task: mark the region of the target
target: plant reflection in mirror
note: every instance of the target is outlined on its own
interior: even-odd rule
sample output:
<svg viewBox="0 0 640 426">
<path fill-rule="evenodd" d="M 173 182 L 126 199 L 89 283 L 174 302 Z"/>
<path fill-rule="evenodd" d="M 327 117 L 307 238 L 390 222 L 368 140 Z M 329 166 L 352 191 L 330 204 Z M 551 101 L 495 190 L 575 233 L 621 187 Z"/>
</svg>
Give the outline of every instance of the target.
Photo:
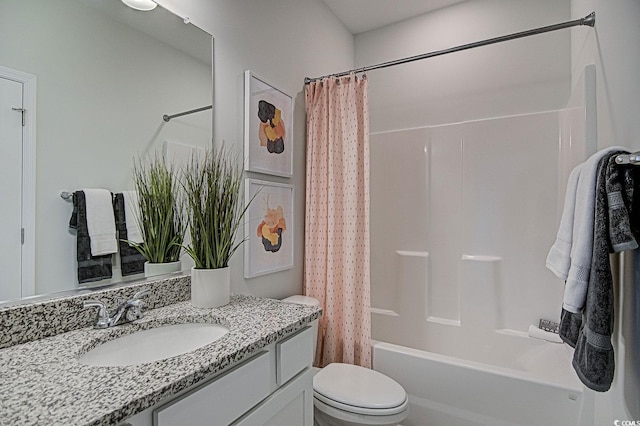
<svg viewBox="0 0 640 426">
<path fill-rule="evenodd" d="M 137 159 L 134 163 L 133 178 L 138 198 L 138 205 L 139 209 L 137 219 L 143 241 L 139 243 L 128 241 L 130 245 L 134 247 L 151 263 L 166 263 L 179 261 L 183 241 L 186 230 L 185 198 L 173 164 L 167 164 L 163 156 L 156 155 L 148 160 Z"/>
</svg>

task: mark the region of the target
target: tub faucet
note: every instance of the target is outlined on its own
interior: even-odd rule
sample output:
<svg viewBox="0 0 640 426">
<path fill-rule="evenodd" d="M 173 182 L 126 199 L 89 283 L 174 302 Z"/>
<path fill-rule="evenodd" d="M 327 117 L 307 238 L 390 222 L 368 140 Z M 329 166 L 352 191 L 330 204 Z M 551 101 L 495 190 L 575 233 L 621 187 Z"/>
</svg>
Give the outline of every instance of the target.
<svg viewBox="0 0 640 426">
<path fill-rule="evenodd" d="M 139 319 L 143 317 L 142 308 L 144 307 L 144 303 L 141 299 L 144 295 L 148 294 L 150 290 L 143 290 L 134 294 L 132 298 L 122 303 L 110 313 L 104 303 L 98 300 L 89 300 L 85 301 L 83 306 L 84 308 L 97 307 L 97 319 L 94 327 L 102 329 L 117 325 L 124 313 L 126 322 L 130 322 Z"/>
</svg>

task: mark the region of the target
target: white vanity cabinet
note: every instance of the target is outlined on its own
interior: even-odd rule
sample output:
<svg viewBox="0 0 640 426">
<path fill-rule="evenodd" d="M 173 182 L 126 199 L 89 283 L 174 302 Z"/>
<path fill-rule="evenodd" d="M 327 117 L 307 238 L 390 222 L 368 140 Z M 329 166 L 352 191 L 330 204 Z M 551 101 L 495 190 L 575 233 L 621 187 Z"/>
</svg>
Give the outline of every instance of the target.
<svg viewBox="0 0 640 426">
<path fill-rule="evenodd" d="M 291 336 L 268 346 L 241 363 L 223 371 L 211 380 L 188 389 L 172 400 L 152 407 L 136 415 L 121 424 L 136 426 L 191 426 L 206 425 L 221 426 L 225 425 L 254 426 L 270 425 L 313 426 L 313 371 L 311 367 L 313 355 L 312 330 L 308 327 Z"/>
</svg>

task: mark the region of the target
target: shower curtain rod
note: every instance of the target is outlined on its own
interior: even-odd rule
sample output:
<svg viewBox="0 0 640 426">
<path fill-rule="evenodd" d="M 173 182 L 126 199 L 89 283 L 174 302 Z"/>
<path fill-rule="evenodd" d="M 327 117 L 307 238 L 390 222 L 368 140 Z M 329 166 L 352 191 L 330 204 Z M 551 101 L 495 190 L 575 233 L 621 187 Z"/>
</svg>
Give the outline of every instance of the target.
<svg viewBox="0 0 640 426">
<path fill-rule="evenodd" d="M 172 115 L 163 115 L 163 120 L 168 123 L 171 119 L 182 116 L 202 111 L 208 110 L 213 108 L 213 105 L 208 105 L 210 106 L 207 106 L 179 113 Z"/>
<path fill-rule="evenodd" d="M 342 72 L 314 78 L 305 77 L 304 83 L 307 84 L 328 77 L 339 77 L 348 75 L 352 73 L 356 73 L 379 69 L 424 59 L 430 58 L 447 54 L 515 39 L 577 26 L 587 26 L 594 27 L 595 23 L 595 12 L 593 12 L 583 18 L 556 24 L 525 31 L 488 39 L 441 50 L 395 60 Z"/>
</svg>

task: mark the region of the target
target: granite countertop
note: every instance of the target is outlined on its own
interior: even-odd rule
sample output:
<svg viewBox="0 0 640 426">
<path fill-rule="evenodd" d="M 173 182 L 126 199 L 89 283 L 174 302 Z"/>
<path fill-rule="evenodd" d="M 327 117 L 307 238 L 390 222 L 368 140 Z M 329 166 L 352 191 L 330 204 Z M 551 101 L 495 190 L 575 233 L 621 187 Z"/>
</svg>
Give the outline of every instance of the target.
<svg viewBox="0 0 640 426">
<path fill-rule="evenodd" d="M 320 315 L 320 308 L 246 296 L 232 295 L 231 303 L 220 308 L 210 309 L 194 309 L 189 302 L 181 302 L 145 312 L 145 317 L 135 322 L 103 330 L 84 328 L 0 350 L 0 425 L 108 425 L 115 424 L 159 402 L 167 400 L 181 391 L 212 376 L 226 367 L 245 358 L 271 343 L 302 328 Z M 229 327 L 229 332 L 217 341 L 189 353 L 151 363 L 121 367 L 93 367 L 80 364 L 77 357 L 103 342 L 140 329 L 185 322 L 215 322 Z"/>
</svg>

